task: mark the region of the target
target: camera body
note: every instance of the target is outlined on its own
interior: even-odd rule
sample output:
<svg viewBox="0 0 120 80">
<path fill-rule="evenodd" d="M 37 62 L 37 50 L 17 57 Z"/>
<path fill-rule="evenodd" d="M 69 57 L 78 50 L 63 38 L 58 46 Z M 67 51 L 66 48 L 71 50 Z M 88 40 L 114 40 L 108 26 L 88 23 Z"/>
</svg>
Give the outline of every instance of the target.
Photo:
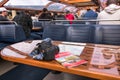
<svg viewBox="0 0 120 80">
<path fill-rule="evenodd" d="M 35 59 L 39 60 L 43 60 L 47 61 L 54 60 L 55 59 L 55 55 L 59 53 L 59 47 L 55 45 L 52 44 L 52 40 L 50 38 L 46 38 L 48 39 L 45 39 L 40 43 L 37 44 L 35 49 L 31 52 L 29 56 L 30 56 Z"/>
</svg>

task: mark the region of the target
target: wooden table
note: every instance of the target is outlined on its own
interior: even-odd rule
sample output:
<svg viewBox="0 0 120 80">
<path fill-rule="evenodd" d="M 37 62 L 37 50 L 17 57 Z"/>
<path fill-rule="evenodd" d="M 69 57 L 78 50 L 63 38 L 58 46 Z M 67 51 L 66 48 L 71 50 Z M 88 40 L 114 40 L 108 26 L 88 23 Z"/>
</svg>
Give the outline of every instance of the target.
<svg viewBox="0 0 120 80">
<path fill-rule="evenodd" d="M 56 61 L 55 60 L 51 61 L 41 61 L 35 60 L 27 56 L 33 49 L 37 43 L 42 42 L 39 40 L 36 40 L 32 41 L 27 41 L 14 44 L 6 47 L 2 50 L 1 51 L 1 57 L 6 60 L 16 62 L 25 64 L 40 67 L 55 70 L 65 72 L 74 74 L 89 77 L 104 80 L 120 80 L 120 58 L 119 60 L 120 54 L 120 46 L 106 45 L 90 44 L 84 43 L 80 43 L 64 42 L 54 41 L 53 43 L 56 45 L 61 45 L 65 47 L 73 46 L 74 49 L 75 47 L 76 46 L 81 48 L 82 46 L 83 48 L 82 52 L 81 50 L 80 58 L 87 60 L 88 62 L 87 64 L 76 66 L 78 67 L 66 68 L 64 67 Z M 111 52 L 112 57 L 109 57 L 111 56 L 103 53 L 105 52 Z M 77 51 L 77 48 L 76 49 Z"/>
<path fill-rule="evenodd" d="M 34 27 L 33 26 L 32 31 L 39 31 L 43 28 L 41 27 Z"/>
</svg>

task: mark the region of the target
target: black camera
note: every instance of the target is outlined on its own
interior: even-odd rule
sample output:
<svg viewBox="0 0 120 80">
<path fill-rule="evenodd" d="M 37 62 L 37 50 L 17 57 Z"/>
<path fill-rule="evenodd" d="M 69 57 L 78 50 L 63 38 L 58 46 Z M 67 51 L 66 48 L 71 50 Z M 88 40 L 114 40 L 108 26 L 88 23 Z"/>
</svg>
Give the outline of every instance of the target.
<svg viewBox="0 0 120 80">
<path fill-rule="evenodd" d="M 59 47 L 55 45 L 52 44 L 52 40 L 49 38 L 47 38 L 42 41 L 42 42 L 37 44 L 36 47 L 29 55 L 31 57 L 38 60 L 47 60 L 45 61 L 54 60 L 55 59 L 55 55 L 59 53 Z"/>
</svg>

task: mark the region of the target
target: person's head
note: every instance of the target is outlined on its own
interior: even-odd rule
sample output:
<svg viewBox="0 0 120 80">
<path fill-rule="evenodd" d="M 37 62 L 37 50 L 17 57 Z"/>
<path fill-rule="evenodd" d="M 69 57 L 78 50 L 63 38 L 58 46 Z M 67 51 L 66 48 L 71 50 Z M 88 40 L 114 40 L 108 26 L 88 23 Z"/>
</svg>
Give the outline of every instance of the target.
<svg viewBox="0 0 120 80">
<path fill-rule="evenodd" d="M 92 9 L 88 8 L 87 11 L 90 11 Z"/>
<path fill-rule="evenodd" d="M 67 10 L 66 13 L 67 14 L 71 12 Z"/>
<path fill-rule="evenodd" d="M 8 14 L 8 10 L 5 8 L 4 7 L 0 7 L 0 14 L 3 16 L 7 16 Z"/>
<path fill-rule="evenodd" d="M 41 11 L 46 12 L 48 11 L 47 8 L 42 8 L 44 9 Z"/>
<path fill-rule="evenodd" d="M 106 4 L 107 6 L 111 4 L 117 4 L 118 2 L 118 0 L 107 0 Z"/>
<path fill-rule="evenodd" d="M 16 11 L 16 14 L 19 15 L 20 15 L 21 11 Z"/>
</svg>

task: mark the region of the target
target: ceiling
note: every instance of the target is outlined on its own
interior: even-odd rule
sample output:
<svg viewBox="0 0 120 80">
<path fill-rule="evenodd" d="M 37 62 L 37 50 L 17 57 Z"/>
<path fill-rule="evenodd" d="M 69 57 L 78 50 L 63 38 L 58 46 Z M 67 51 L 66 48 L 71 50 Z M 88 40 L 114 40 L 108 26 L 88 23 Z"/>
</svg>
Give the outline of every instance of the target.
<svg viewBox="0 0 120 80">
<path fill-rule="evenodd" d="M 9 0 L 0 0 L 0 7 L 1 7 Z"/>
<path fill-rule="evenodd" d="M 92 0 L 59 0 L 62 2 L 71 3 L 84 2 L 90 2 Z"/>
<path fill-rule="evenodd" d="M 96 0 L 50 0 L 52 1 L 64 3 L 73 5 L 78 7 L 87 6 L 95 6 L 98 1 Z"/>
<path fill-rule="evenodd" d="M 91 2 L 83 2 L 73 3 L 71 4 L 76 6 L 76 7 L 89 6 L 95 6 L 95 3 L 90 1 Z"/>
</svg>

